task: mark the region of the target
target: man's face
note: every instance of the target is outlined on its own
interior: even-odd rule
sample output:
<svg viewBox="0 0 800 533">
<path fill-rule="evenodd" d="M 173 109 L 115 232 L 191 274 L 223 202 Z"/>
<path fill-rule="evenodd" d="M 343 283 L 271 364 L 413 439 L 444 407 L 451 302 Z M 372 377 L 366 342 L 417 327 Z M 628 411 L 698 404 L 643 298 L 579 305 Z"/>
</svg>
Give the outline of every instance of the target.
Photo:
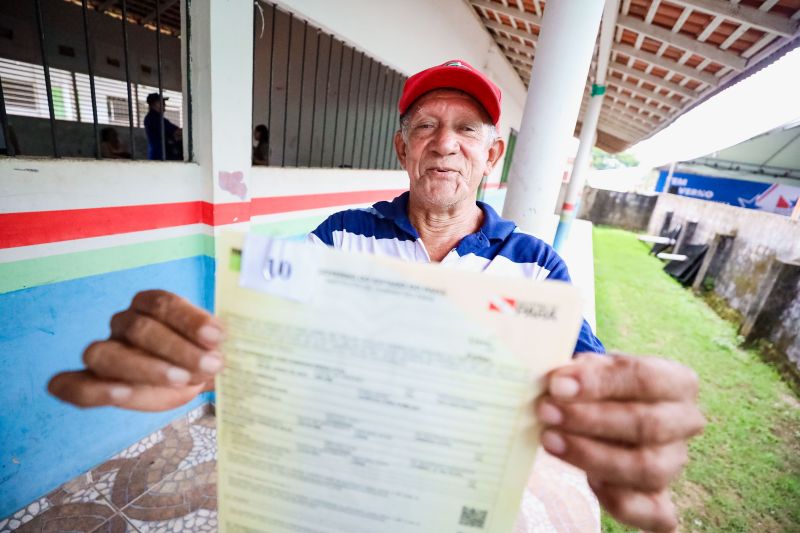
<svg viewBox="0 0 800 533">
<path fill-rule="evenodd" d="M 473 200 L 482 177 L 489 174 L 503 152 L 504 146 L 503 141 L 490 139 L 489 122 L 482 107 L 471 97 L 459 91 L 442 89 L 433 91 L 422 96 L 409 111 L 408 125 L 406 139 L 399 131 L 395 136 L 395 145 L 400 163 L 407 172 L 410 179 L 410 193 L 417 202 L 437 208 L 448 208 L 468 199 Z"/>
<path fill-rule="evenodd" d="M 149 104 L 151 110 L 157 112 L 161 113 L 163 110 L 163 104 L 162 100 L 154 100 Z"/>
</svg>

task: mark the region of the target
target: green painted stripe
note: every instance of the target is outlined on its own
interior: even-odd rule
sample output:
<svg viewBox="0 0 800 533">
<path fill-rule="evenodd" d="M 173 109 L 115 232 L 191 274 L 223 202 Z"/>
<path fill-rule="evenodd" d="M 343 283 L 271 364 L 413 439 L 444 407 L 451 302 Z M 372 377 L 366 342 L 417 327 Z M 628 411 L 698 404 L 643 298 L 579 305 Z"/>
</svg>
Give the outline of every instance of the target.
<svg viewBox="0 0 800 533">
<path fill-rule="evenodd" d="M 202 255 L 214 257 L 214 239 L 210 236 L 199 234 L 149 242 L 115 246 L 102 249 L 68 253 L 6 263 L 0 263 L 0 294 L 23 289 L 116 271 Z M 314 229 L 324 218 L 323 215 L 298 219 L 273 222 L 252 226 L 251 230 L 256 233 L 279 237 L 292 237 L 304 235 Z"/>
<path fill-rule="evenodd" d="M 323 215 L 316 216 L 277 222 L 255 225 L 251 226 L 251 231 L 255 233 L 266 235 L 273 237 L 293 237 L 305 235 L 309 233 L 317 227 L 326 217 Z"/>
<path fill-rule="evenodd" d="M 214 256 L 213 238 L 206 235 L 199 234 L 156 241 L 117 246 L 101 249 L 70 253 L 8 263 L 0 264 L 0 293 L 4 293 L 68 280 L 191 257 L 201 255 Z"/>
</svg>

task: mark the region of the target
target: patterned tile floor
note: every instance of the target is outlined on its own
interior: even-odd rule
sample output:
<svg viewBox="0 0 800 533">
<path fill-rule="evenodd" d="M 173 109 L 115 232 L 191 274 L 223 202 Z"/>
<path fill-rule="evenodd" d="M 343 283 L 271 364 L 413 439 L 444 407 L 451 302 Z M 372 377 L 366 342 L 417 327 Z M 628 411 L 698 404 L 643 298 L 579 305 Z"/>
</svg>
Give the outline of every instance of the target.
<svg viewBox="0 0 800 533">
<path fill-rule="evenodd" d="M 138 442 L 92 470 L 74 479 L 10 516 L 0 521 L 0 532 L 115 532 L 215 532 L 217 528 L 216 473 L 216 428 L 212 405 L 204 405 L 162 429 Z M 523 497 L 521 510 L 512 533 L 567 532 L 600 532 L 599 506 L 581 471 L 545 453 L 539 453 Z"/>
<path fill-rule="evenodd" d="M 204 405 L 118 454 L 103 464 L 63 485 L 42 498 L 0 521 L 0 533 L 11 532 L 144 532 L 217 531 L 216 500 L 216 435 L 215 420 L 210 405 Z"/>
</svg>

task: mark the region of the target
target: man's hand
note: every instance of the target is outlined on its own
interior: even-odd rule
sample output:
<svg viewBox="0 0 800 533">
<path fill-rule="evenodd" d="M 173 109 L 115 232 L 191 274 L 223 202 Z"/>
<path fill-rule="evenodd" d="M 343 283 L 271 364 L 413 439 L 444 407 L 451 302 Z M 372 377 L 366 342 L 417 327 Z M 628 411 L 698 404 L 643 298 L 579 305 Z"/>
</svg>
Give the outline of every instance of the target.
<svg viewBox="0 0 800 533">
<path fill-rule="evenodd" d="M 577 358 L 573 363 L 555 370 L 549 374 L 547 392 L 537 403 L 537 413 L 543 424 L 542 444 L 548 452 L 586 471 L 589 483 L 601 504 L 610 514 L 622 522 L 650 531 L 672 531 L 677 525 L 676 513 L 667 486 L 681 471 L 687 460 L 687 440 L 701 432 L 706 422 L 696 403 L 698 380 L 696 374 L 685 366 L 663 359 L 617 355 L 599 356 L 587 354 Z"/>
<path fill-rule="evenodd" d="M 135 296 L 128 309 L 113 316 L 111 320 L 111 334 L 108 340 L 93 342 L 84 350 L 83 359 L 86 369 L 58 374 L 51 379 L 48 388 L 51 393 L 61 399 L 81 407 L 113 405 L 124 408 L 147 411 L 167 410 L 186 403 L 203 391 L 213 389 L 213 376 L 223 368 L 222 355 L 217 349 L 223 335 L 221 326 L 214 317 L 175 294 L 157 290 L 142 291 Z"/>
</svg>

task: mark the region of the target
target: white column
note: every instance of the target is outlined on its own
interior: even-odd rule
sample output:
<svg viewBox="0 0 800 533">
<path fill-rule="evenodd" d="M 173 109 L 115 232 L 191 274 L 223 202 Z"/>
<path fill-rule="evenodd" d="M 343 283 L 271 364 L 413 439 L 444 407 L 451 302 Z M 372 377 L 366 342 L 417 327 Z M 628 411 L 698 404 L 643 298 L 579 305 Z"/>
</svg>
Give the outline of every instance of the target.
<svg viewBox="0 0 800 533">
<path fill-rule="evenodd" d="M 564 241 L 568 238 L 572 222 L 576 216 L 579 208 L 581 195 L 585 184 L 587 174 L 591 161 L 591 152 L 596 140 L 596 132 L 606 88 L 605 82 L 618 13 L 618 0 L 606 0 L 603 15 L 595 76 L 590 95 L 590 100 L 583 117 L 579 144 L 570 179 L 562 206 L 560 218 L 553 242 L 554 249 L 560 251 Z"/>
<path fill-rule="evenodd" d="M 220 223 L 245 222 L 249 220 L 250 180 L 252 137 L 253 2 L 242 2 L 190 1 L 191 24 L 189 76 L 191 88 L 192 130 L 194 160 L 201 166 L 206 200 L 213 205 L 214 234 L 220 230 Z"/>
<path fill-rule="evenodd" d="M 512 219 L 524 230 L 533 233 L 546 240 L 552 239 L 554 214 L 563 172 L 567 163 L 568 143 L 573 134 L 592 57 L 604 3 L 603 0 L 559 0 L 547 2 L 538 41 L 526 103 L 511 169 L 503 216 Z"/>
</svg>

